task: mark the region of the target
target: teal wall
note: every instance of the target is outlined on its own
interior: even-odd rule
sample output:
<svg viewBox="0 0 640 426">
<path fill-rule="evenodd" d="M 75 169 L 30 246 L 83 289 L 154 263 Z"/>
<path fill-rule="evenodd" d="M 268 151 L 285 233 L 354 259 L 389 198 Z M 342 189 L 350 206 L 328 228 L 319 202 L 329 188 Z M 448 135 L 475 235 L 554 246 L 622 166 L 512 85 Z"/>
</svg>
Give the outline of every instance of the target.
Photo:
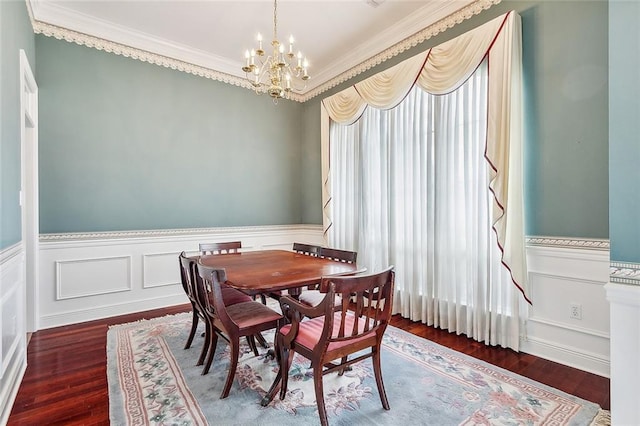
<svg viewBox="0 0 640 426">
<path fill-rule="evenodd" d="M 39 84 L 40 104 L 40 229 L 42 233 L 286 224 L 301 223 L 301 147 L 299 139 L 302 132 L 301 103 L 281 101 L 276 107 L 268 96 L 257 96 L 252 91 L 39 35 L 35 39 L 39 66 L 36 78 Z"/>
<path fill-rule="evenodd" d="M 40 228 L 43 233 L 307 223 L 322 223 L 320 168 L 320 99 L 423 50 L 447 40 L 515 8 L 522 15 L 525 81 L 525 183 L 526 233 L 532 235 L 605 238 L 609 237 L 608 81 L 608 3 L 604 1 L 539 1 L 505 1 L 354 79 L 303 104 L 282 101 L 275 107 L 268 97 L 258 97 L 250 91 L 43 36 L 35 36 L 36 76 L 40 92 Z M 11 64 L 5 53 L 5 22 L 16 22 L 4 15 L 16 6 L 3 6 L 2 99 L 2 241 L 4 246 L 19 240 L 19 209 L 17 203 L 19 144 L 5 143 L 5 85 L 4 69 Z"/>
<path fill-rule="evenodd" d="M 20 152 L 21 147 L 20 134 L 20 100 L 19 83 L 20 79 L 19 50 L 24 49 L 31 67 L 35 71 L 35 58 L 34 37 L 24 0 L 0 0 L 0 7 L 0 249 L 6 248 L 21 241 L 21 210 L 19 204 L 19 193 L 21 185 Z"/>
<path fill-rule="evenodd" d="M 511 10 L 516 10 L 523 17 L 523 60 L 525 92 L 525 191 L 526 233 L 532 235 L 602 238 L 609 237 L 608 196 L 608 45 L 608 6 L 606 1 L 505 1 L 404 53 L 308 102 L 304 113 L 319 118 L 319 102 L 324 98 L 380 70 L 465 32 Z M 320 132 L 308 132 L 304 142 L 305 150 L 314 150 L 313 155 L 306 155 L 312 161 L 319 157 Z M 321 212 L 313 212 L 302 218 L 312 221 L 321 220 Z M 312 187 L 314 194 L 319 191 Z"/>
<path fill-rule="evenodd" d="M 609 185 L 610 201 L 610 239 L 611 249 L 610 256 L 612 261 L 640 263 L 640 83 L 639 79 L 640 61 L 640 2 L 612 0 L 609 6 L 610 18 L 609 33 L 609 53 L 610 75 L 609 100 L 610 104 L 609 117 L 609 157 L 610 179 Z"/>
</svg>

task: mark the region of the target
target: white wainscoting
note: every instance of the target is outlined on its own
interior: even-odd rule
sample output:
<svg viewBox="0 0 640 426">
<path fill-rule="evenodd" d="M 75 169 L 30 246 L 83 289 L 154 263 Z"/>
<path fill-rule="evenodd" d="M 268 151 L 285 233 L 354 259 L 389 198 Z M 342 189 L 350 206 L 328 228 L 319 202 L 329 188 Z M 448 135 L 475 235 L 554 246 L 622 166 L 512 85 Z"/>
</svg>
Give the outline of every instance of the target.
<svg viewBox="0 0 640 426">
<path fill-rule="evenodd" d="M 9 415 L 22 378 L 26 369 L 26 329 L 25 306 L 24 257 L 24 250 L 20 243 L 0 251 L 0 328 L 1 332 L 0 351 L 0 424 L 6 424 Z"/>
<path fill-rule="evenodd" d="M 316 244 L 323 244 L 321 225 L 288 225 L 284 226 L 267 226 L 136 232 L 78 234 L 48 234 L 40 236 L 40 323 L 42 328 L 47 328 L 180 304 L 188 302 L 181 287 L 178 264 L 178 255 L 181 251 L 196 252 L 200 242 L 241 241 L 245 251 L 265 249 L 285 249 L 290 250 L 294 241 Z"/>
<path fill-rule="evenodd" d="M 609 251 L 608 242 L 604 240 L 576 240 L 552 238 L 528 238 L 527 255 L 532 304 L 526 330 L 527 334 L 521 347 L 521 351 L 606 377 L 610 376 L 610 322 L 609 307 L 604 286 L 609 282 Z M 572 306 L 577 307 L 582 318 L 578 319 L 571 317 Z"/>
<path fill-rule="evenodd" d="M 180 282 L 177 256 L 182 251 L 195 252 L 200 242 L 230 241 L 241 240 L 244 250 L 290 249 L 293 241 L 324 245 L 321 225 L 288 225 L 190 230 L 81 234 L 41 235 L 40 243 L 40 325 L 46 328 L 157 308 L 187 303 Z M 560 238 L 535 237 L 528 239 L 527 253 L 533 304 L 526 330 L 527 334 L 521 347 L 522 351 L 604 376 L 609 377 L 609 307 L 604 288 L 609 276 L 609 246 L 607 240 L 584 240 Z M 581 308 L 581 320 L 570 318 L 570 308 L 573 303 Z"/>
</svg>

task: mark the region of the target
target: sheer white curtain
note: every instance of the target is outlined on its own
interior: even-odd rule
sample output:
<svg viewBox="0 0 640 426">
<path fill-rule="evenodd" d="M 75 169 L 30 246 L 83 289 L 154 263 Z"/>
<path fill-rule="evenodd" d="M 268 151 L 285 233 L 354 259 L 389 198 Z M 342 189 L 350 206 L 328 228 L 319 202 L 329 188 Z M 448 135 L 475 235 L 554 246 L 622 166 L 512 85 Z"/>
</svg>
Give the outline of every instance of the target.
<svg viewBox="0 0 640 426">
<path fill-rule="evenodd" d="M 488 100 L 488 73 L 486 59 L 462 86 L 447 95 L 430 95 L 416 85 L 398 106 L 387 111 L 367 107 L 358 121 L 352 125 L 330 124 L 330 191 L 332 199 L 332 224 L 327 233 L 329 244 L 359 251 L 359 264 L 371 270 L 379 270 L 391 264 L 396 266 L 396 291 L 394 310 L 406 317 L 470 336 L 477 340 L 519 350 L 519 313 L 521 296 L 508 271 L 501 263 L 501 254 L 492 225 L 492 195 L 489 189 L 490 173 L 485 156 Z"/>
</svg>

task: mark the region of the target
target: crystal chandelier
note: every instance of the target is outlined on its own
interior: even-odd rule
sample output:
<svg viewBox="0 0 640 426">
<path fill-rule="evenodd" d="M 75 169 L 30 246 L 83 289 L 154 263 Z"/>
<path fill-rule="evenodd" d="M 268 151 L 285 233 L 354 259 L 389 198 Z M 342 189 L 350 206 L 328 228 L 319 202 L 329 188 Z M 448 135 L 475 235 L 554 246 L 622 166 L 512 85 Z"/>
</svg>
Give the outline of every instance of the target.
<svg viewBox="0 0 640 426">
<path fill-rule="evenodd" d="M 280 97 L 288 99 L 292 91 L 298 92 L 306 88 L 306 82 L 310 77 L 308 73 L 308 61 L 299 50 L 295 55 L 293 46 L 294 42 L 293 36 L 290 36 L 288 48 L 285 52 L 285 45 L 277 39 L 277 0 L 274 0 L 274 12 L 273 19 L 274 27 L 272 45 L 273 49 L 271 55 L 266 56 L 263 47 L 261 34 L 257 34 L 258 49 L 246 50 L 245 55 L 246 64 L 241 68 L 245 73 L 247 80 L 251 83 L 258 94 L 266 91 L 273 99 L 275 104 Z"/>
</svg>

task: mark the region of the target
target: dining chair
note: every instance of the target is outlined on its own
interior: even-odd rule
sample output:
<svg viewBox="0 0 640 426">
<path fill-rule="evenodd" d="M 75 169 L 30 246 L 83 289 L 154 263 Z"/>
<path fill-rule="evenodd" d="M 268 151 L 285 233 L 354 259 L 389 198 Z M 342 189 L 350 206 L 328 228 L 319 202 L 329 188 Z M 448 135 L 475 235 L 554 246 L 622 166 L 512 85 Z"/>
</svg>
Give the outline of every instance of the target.
<svg viewBox="0 0 640 426">
<path fill-rule="evenodd" d="M 223 254 L 226 253 L 237 253 L 242 247 L 241 241 L 235 241 L 231 242 L 202 243 L 199 244 L 199 250 L 201 255 Z"/>
<path fill-rule="evenodd" d="M 301 243 L 294 242 L 292 248 L 293 251 L 298 253 L 315 257 L 319 256 L 320 249 L 321 247 L 319 246 Z"/>
<path fill-rule="evenodd" d="M 318 247 L 318 256 L 332 260 L 347 263 L 356 263 L 357 257 L 357 252 L 323 247 Z M 321 293 L 316 289 L 311 288 L 307 290 L 301 291 L 298 297 L 299 301 L 310 306 L 317 306 L 323 299 L 325 295 Z M 356 271 L 360 273 L 364 271 Z"/>
<path fill-rule="evenodd" d="M 201 255 L 215 255 L 233 253 L 238 253 L 242 246 L 241 241 L 235 241 L 231 242 L 202 243 L 199 244 L 199 251 Z M 262 303 L 266 305 L 266 297 L 264 294 L 260 294 L 253 297 L 260 296 Z"/>
<path fill-rule="evenodd" d="M 216 269 L 197 263 L 197 271 L 203 285 L 205 308 L 205 314 L 211 323 L 212 327 L 216 332 L 210 334 L 211 341 L 207 363 L 209 366 L 213 358 L 217 344 L 218 333 L 230 344 L 231 354 L 229 370 L 220 398 L 223 399 L 227 397 L 230 391 L 236 371 L 239 357 L 240 337 L 247 337 L 248 341 L 253 341 L 253 336 L 261 332 L 275 328 L 280 325 L 283 318 L 281 314 L 261 303 L 252 300 L 228 306 L 223 303 L 222 283 L 226 282 L 226 273 L 224 269 Z M 254 343 L 249 343 L 257 357 L 257 349 Z"/>
<path fill-rule="evenodd" d="M 376 274 L 342 277 L 323 277 L 320 284 L 320 291 L 326 295 L 323 301 L 315 307 L 310 307 L 288 296 L 283 296 L 280 300 L 282 311 L 289 323 L 281 327 L 276 334 L 275 345 L 280 365 L 277 380 L 281 378 L 280 399 L 285 399 L 287 391 L 288 373 L 294 354 L 297 353 L 311 360 L 316 399 L 320 420 L 323 426 L 328 424 L 323 392 L 323 375 L 337 371 L 341 376 L 349 365 L 372 357 L 373 369 L 382 405 L 385 410 L 390 409 L 382 378 L 380 353 L 382 339 L 391 316 L 394 286 L 394 270 L 392 266 Z M 340 305 L 335 307 L 336 295 L 341 295 Z M 355 303 L 350 303 L 351 296 L 355 296 Z M 356 354 L 354 358 L 348 359 L 351 354 Z"/>
<path fill-rule="evenodd" d="M 348 263 L 356 263 L 357 259 L 357 252 L 353 251 L 342 250 L 333 248 L 321 247 L 320 250 L 319 257 L 331 259 L 337 261 Z"/>
<path fill-rule="evenodd" d="M 205 306 L 199 296 L 202 290 L 198 291 L 199 281 L 195 275 L 196 273 L 195 267 L 196 263 L 195 258 L 187 257 L 184 251 L 179 255 L 179 260 L 182 285 L 192 306 L 192 323 L 188 338 L 186 343 L 184 349 L 189 349 L 193 341 L 198 325 L 200 318 L 205 323 L 204 344 L 199 358 L 196 364 L 198 366 L 203 365 L 206 356 L 209 348 L 211 330 L 211 325 L 205 313 Z M 251 297 L 240 291 L 227 286 L 222 289 L 223 300 L 226 305 L 231 305 L 248 301 L 252 301 Z M 208 367 L 204 367 L 203 374 L 208 373 Z"/>
</svg>

